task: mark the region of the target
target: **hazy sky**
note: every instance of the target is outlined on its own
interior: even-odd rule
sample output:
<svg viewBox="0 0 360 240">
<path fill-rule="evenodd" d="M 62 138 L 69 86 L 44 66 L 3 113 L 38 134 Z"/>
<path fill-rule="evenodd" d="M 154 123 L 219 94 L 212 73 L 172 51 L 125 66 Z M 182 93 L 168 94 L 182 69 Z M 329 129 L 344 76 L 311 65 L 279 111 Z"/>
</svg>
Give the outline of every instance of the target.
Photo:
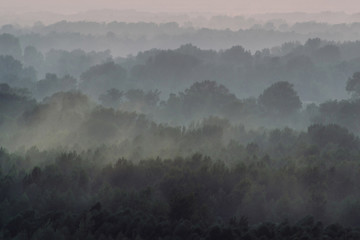
<svg viewBox="0 0 360 240">
<path fill-rule="evenodd" d="M 160 11 L 179 12 L 209 12 L 233 14 L 245 14 L 271 12 L 291 12 L 295 11 L 308 12 L 333 11 L 342 11 L 350 13 L 360 12 L 360 0 L 0 0 L 0 12 L 4 13 L 36 11 L 49 11 L 63 13 L 72 13 L 96 9 L 135 9 L 141 11 L 147 11 L 156 12 Z"/>
</svg>

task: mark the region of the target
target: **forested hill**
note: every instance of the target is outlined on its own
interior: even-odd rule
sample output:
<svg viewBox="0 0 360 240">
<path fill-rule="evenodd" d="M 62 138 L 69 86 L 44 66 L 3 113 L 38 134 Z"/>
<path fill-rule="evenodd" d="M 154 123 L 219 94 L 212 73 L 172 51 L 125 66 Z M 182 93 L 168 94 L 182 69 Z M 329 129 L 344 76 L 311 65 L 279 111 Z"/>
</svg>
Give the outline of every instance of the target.
<svg viewBox="0 0 360 240">
<path fill-rule="evenodd" d="M 0 239 L 68 239 L 72 240 L 93 239 L 111 240 L 120 239 L 360 239 L 360 138 L 360 48 L 358 23 L 339 24 L 302 22 L 287 25 L 280 21 L 259 24 L 246 29 L 198 28 L 172 23 L 129 23 L 59 22 L 48 26 L 38 23 L 31 27 L 4 25 L 0 31 Z"/>
</svg>

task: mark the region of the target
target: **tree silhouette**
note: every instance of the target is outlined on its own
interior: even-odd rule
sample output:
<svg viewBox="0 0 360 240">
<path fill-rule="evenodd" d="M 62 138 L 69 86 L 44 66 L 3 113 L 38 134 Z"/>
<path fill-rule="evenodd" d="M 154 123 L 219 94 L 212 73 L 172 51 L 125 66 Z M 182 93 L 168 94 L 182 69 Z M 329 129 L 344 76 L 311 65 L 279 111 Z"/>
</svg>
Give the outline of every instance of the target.
<svg viewBox="0 0 360 240">
<path fill-rule="evenodd" d="M 353 97 L 359 97 L 360 95 L 360 72 L 355 72 L 352 77 L 348 79 L 346 87 L 346 90 L 350 93 L 352 93 Z"/>
<path fill-rule="evenodd" d="M 282 82 L 277 82 L 273 84 L 268 88 L 264 90 L 264 92 L 260 95 L 258 100 L 260 105 L 262 105 L 265 109 L 275 113 L 286 114 L 290 114 L 295 112 L 301 108 L 302 104 L 298 95 L 297 96 L 297 92 L 293 89 L 293 85 L 285 81 L 280 81 Z"/>
</svg>

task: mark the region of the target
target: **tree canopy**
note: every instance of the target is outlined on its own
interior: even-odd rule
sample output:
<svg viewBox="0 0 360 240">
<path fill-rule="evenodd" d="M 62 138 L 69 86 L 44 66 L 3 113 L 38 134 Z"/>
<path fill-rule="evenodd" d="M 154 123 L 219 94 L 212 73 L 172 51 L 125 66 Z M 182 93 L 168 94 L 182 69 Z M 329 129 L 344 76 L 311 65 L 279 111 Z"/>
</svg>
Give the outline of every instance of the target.
<svg viewBox="0 0 360 240">
<path fill-rule="evenodd" d="M 299 97 L 296 92 L 293 88 L 293 84 L 283 81 L 281 82 L 277 82 L 273 84 L 268 88 L 264 90 L 264 91 L 259 97 L 259 103 L 267 109 L 276 113 L 283 114 L 289 114 L 293 113 L 297 111 L 301 108 L 302 104 Z"/>
</svg>

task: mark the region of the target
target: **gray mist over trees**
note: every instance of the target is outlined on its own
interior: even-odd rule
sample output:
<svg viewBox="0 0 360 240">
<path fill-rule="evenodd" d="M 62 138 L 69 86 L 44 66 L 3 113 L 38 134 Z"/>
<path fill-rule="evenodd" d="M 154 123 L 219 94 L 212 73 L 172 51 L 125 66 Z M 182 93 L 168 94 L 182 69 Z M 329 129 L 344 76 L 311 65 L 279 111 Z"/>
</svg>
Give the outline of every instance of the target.
<svg viewBox="0 0 360 240">
<path fill-rule="evenodd" d="M 25 25 L 5 24 L 0 29 L 0 239 L 300 239 L 357 239 L 360 216 L 359 188 L 360 124 L 360 27 L 357 15 L 329 14 L 294 14 L 267 14 L 252 16 L 204 16 L 200 18 L 183 16 L 171 21 L 169 16 L 148 21 L 137 16 L 138 21 L 80 21 L 75 15 L 63 21 Z M 328 22 L 319 22 L 322 16 Z"/>
</svg>

